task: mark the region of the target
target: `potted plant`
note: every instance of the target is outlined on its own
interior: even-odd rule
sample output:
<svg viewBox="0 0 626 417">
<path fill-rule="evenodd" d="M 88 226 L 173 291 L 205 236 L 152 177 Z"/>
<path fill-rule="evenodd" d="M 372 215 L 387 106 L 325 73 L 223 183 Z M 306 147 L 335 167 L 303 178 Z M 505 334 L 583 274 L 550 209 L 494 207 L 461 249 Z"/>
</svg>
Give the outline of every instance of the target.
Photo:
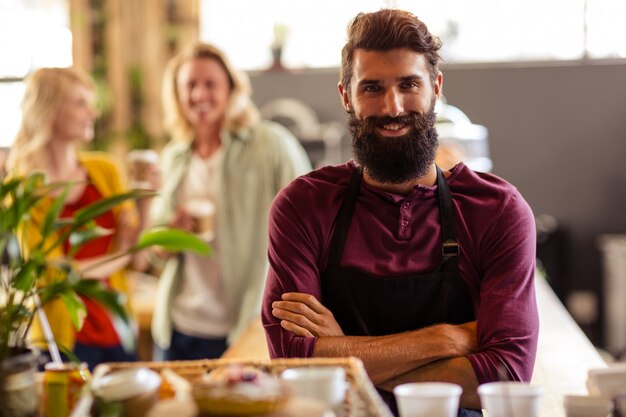
<svg viewBox="0 0 626 417">
<path fill-rule="evenodd" d="M 32 403 L 37 401 L 33 393 L 36 362 L 27 345 L 27 334 L 35 316 L 47 302 L 60 297 L 66 306 L 75 327 L 80 328 L 85 315 L 85 308 L 79 296 L 84 295 L 96 300 L 122 319 L 128 320 L 126 311 L 118 294 L 108 289 L 97 280 L 82 279 L 79 272 L 72 265 L 73 255 L 82 244 L 110 232 L 97 226 L 93 219 L 124 201 L 150 197 L 155 192 L 136 190 L 102 199 L 80 210 L 71 218 L 59 218 L 71 183 L 65 182 L 46 184 L 43 174 L 35 173 L 27 176 L 8 179 L 0 183 L 0 253 L 2 257 L 0 268 L 0 417 L 7 415 L 32 415 Z M 172 251 L 190 250 L 209 255 L 210 248 L 205 242 L 191 234 L 175 229 L 156 227 L 143 232 L 134 247 L 121 256 L 153 246 L 159 246 Z M 40 228 L 42 238 L 39 244 L 29 249 L 27 257 L 21 252 L 18 238 L 23 222 L 28 220 L 29 211 L 44 199 L 51 199 L 52 203 Z M 67 241 L 71 244 L 66 257 L 51 259 L 47 256 L 51 250 Z M 52 275 L 53 279 L 45 285 L 43 280 Z M 21 411 L 15 408 L 15 404 L 23 406 Z"/>
</svg>

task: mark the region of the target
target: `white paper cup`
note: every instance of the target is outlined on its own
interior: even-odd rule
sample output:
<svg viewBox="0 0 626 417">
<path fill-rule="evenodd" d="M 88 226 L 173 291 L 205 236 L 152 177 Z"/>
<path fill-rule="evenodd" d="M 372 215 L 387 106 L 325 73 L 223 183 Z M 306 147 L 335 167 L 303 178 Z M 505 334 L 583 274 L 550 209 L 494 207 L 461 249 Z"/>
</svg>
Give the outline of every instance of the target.
<svg viewBox="0 0 626 417">
<path fill-rule="evenodd" d="M 393 391 L 398 407 L 400 417 L 456 417 L 458 413 L 459 402 L 462 391 L 462 387 L 456 384 L 440 382 L 418 382 L 416 383 L 409 383 L 396 386 Z"/>
<path fill-rule="evenodd" d="M 135 189 L 150 189 L 151 187 L 149 176 L 151 166 L 159 164 L 159 157 L 156 151 L 149 149 L 136 149 L 138 150 L 133 150 L 128 153 L 129 174 L 131 187 Z"/>
<path fill-rule="evenodd" d="M 344 368 L 336 366 L 313 366 L 305 367 L 289 368 L 282 372 L 281 377 L 292 389 L 296 396 L 320 401 L 332 409 L 339 407 L 344 401 L 347 387 Z"/>
<path fill-rule="evenodd" d="M 567 417 L 606 417 L 613 412 L 613 402 L 608 398 L 592 396 L 572 395 L 565 395 L 563 403 Z"/>
<path fill-rule="evenodd" d="M 194 220 L 194 227 L 193 232 L 204 239 L 208 241 L 212 240 L 214 236 L 214 229 L 215 207 L 214 203 L 208 199 L 191 199 L 185 203 L 185 210 Z"/>
<path fill-rule="evenodd" d="M 537 386 L 532 386 L 526 383 L 508 381 L 510 382 L 497 382 L 487 383 L 479 386 L 477 391 L 479 395 L 482 407 L 487 411 L 489 417 L 539 417 L 540 400 L 543 392 L 541 388 Z"/>
<path fill-rule="evenodd" d="M 618 396 L 622 396 L 626 395 L 626 363 L 616 363 L 609 366 L 611 367 L 590 369 L 588 372 L 587 386 L 591 395 L 600 396 L 611 398 Z"/>
</svg>

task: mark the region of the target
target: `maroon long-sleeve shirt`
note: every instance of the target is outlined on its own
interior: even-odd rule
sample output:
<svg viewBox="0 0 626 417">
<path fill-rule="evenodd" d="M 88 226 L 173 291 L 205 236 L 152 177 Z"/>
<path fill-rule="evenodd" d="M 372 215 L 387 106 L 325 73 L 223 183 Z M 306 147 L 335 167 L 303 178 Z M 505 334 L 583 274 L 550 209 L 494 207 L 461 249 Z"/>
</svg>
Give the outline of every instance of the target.
<svg viewBox="0 0 626 417">
<path fill-rule="evenodd" d="M 504 371 L 513 380 L 530 381 L 535 359 L 539 324 L 534 291 L 535 255 L 536 241 L 534 217 L 527 203 L 513 186 L 494 175 L 473 172 L 461 163 L 455 167 L 447 179 L 451 191 L 456 219 L 456 230 L 461 252 L 458 264 L 461 277 L 467 284 L 477 318 L 478 351 L 468 356 L 479 382 L 483 383 L 500 379 Z M 280 299 L 283 292 L 300 292 L 312 294 L 322 302 L 320 277 L 326 266 L 335 219 L 356 164 L 351 161 L 345 164 L 320 169 L 294 180 L 276 197 L 270 214 L 269 233 L 269 256 L 270 266 L 263 303 L 262 317 L 271 357 L 311 357 L 317 338 L 298 337 L 280 327 L 279 320 L 271 315 L 271 303 Z M 442 262 L 440 223 L 436 186 L 416 186 L 408 196 L 389 193 L 362 184 L 347 239 L 341 264 L 378 276 L 431 272 Z"/>
</svg>

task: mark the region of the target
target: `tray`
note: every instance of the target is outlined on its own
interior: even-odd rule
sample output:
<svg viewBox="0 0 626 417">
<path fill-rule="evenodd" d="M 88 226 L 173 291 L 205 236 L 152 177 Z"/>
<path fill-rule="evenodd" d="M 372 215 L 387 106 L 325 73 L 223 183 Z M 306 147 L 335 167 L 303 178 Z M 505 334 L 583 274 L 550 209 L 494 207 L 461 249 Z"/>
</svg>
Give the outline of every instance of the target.
<svg viewBox="0 0 626 417">
<path fill-rule="evenodd" d="M 358 358 L 349 357 L 347 358 L 311 358 L 303 359 L 299 358 L 266 360 L 226 359 L 220 359 L 184 361 L 144 362 L 116 362 L 99 365 L 93 373 L 97 374 L 99 367 L 108 367 L 109 371 L 137 367 L 146 367 L 159 372 L 164 369 L 170 369 L 190 382 L 201 375 L 217 367 L 233 364 L 238 364 L 254 366 L 272 374 L 277 375 L 287 368 L 314 366 L 342 366 L 346 372 L 346 378 L 349 386 L 344 405 L 344 417 L 392 417 L 391 412 L 379 395 L 369 379 L 362 363 Z"/>
</svg>

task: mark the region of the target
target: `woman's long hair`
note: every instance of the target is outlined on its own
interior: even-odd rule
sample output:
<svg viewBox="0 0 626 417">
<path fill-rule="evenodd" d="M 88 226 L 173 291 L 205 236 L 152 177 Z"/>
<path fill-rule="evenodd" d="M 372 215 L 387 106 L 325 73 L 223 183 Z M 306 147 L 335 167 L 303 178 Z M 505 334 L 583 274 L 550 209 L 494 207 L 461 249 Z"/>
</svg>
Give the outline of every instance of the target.
<svg viewBox="0 0 626 417">
<path fill-rule="evenodd" d="M 20 126 L 14 142 L 11 148 L 7 162 L 8 171 L 17 174 L 24 174 L 41 167 L 41 159 L 44 153 L 44 149 L 48 144 L 53 132 L 53 126 L 60 106 L 67 97 L 72 87 L 78 83 L 93 91 L 93 82 L 89 76 L 76 68 L 42 68 L 30 74 L 26 79 L 26 87 L 21 106 L 22 118 Z"/>
<path fill-rule="evenodd" d="M 251 100 L 251 89 L 249 80 L 246 74 L 237 70 L 233 67 L 224 53 L 213 45 L 202 43 L 194 43 L 171 59 L 165 68 L 162 95 L 163 103 L 165 128 L 174 140 L 192 141 L 194 137 L 193 128 L 182 113 L 178 97 L 177 80 L 178 74 L 182 64 L 193 59 L 212 59 L 219 63 L 224 69 L 229 79 L 231 90 L 223 127 L 229 132 L 234 133 L 242 129 L 249 128 L 259 120 L 259 111 Z"/>
</svg>

